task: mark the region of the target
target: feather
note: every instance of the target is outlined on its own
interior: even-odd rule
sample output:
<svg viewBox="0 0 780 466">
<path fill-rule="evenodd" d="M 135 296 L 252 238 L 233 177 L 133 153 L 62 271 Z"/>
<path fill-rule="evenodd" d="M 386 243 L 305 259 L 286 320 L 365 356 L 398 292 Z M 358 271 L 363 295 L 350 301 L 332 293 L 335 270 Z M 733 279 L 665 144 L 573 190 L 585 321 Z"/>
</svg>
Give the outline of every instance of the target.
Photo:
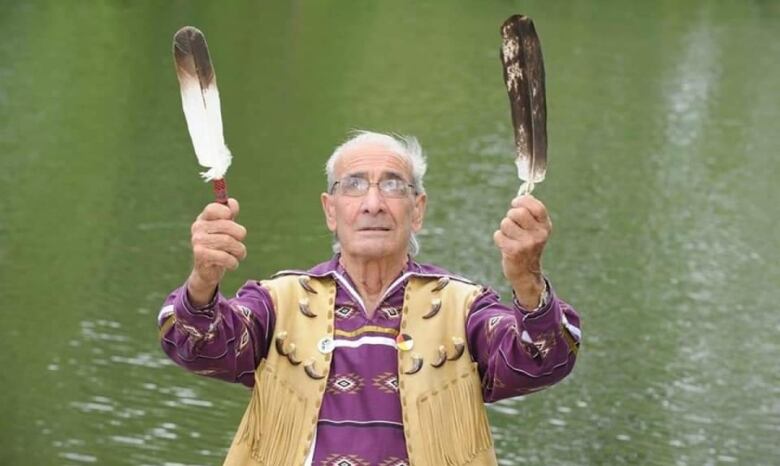
<svg viewBox="0 0 780 466">
<path fill-rule="evenodd" d="M 522 15 L 514 15 L 506 20 L 501 28 L 502 42 L 501 58 L 503 65 L 504 77 L 509 97 L 515 135 L 516 153 L 516 163 L 520 180 L 524 182 L 521 186 L 518 195 L 528 194 L 532 191 L 535 184 L 543 181 L 546 173 L 547 163 L 546 103 L 544 66 L 540 42 L 531 19 Z"/>
<path fill-rule="evenodd" d="M 182 104 L 189 132 L 199 164 L 208 170 L 200 173 L 206 182 L 223 178 L 231 162 L 231 154 L 224 141 L 220 103 L 215 74 L 210 58 L 205 37 L 201 31 L 191 26 L 185 26 L 175 33 L 173 43 L 173 52 L 177 75 L 180 85 Z"/>
</svg>

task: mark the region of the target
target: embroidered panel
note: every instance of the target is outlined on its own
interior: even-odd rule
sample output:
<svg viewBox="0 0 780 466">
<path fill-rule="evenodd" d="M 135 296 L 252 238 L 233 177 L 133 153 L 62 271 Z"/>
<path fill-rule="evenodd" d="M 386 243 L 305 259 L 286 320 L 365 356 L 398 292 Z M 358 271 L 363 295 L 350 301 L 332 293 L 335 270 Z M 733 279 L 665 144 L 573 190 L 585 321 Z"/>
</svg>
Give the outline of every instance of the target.
<svg viewBox="0 0 780 466">
<path fill-rule="evenodd" d="M 328 382 L 327 393 L 334 394 L 356 394 L 361 391 L 364 386 L 364 379 L 356 373 L 348 373 L 344 374 L 334 374 Z"/>
<path fill-rule="evenodd" d="M 401 310 L 397 307 L 384 307 L 379 310 L 381 315 L 385 318 L 389 320 L 395 320 L 400 319 L 401 315 Z"/>
<path fill-rule="evenodd" d="M 346 306 L 341 306 L 334 311 L 335 316 L 337 320 L 345 320 L 349 319 L 354 316 L 358 313 L 354 307 Z"/>
<path fill-rule="evenodd" d="M 371 466 L 369 462 L 355 454 L 349 454 L 345 455 L 337 454 L 332 454 L 325 459 L 320 462 L 320 466 Z"/>
<path fill-rule="evenodd" d="M 397 374 L 389 372 L 384 372 L 374 377 L 372 381 L 372 385 L 379 390 L 385 393 L 391 394 L 398 393 L 398 381 Z"/>
<path fill-rule="evenodd" d="M 379 462 L 379 466 L 409 466 L 409 465 L 408 461 L 404 459 L 400 459 L 396 457 L 390 457 L 380 463 Z"/>
</svg>

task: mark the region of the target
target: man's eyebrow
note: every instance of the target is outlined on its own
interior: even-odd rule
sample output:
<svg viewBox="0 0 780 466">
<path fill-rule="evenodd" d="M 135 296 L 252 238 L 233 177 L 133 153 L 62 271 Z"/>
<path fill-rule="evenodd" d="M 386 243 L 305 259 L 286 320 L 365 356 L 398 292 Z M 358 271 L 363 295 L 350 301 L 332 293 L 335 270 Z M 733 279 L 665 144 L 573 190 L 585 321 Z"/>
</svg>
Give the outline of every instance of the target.
<svg viewBox="0 0 780 466">
<path fill-rule="evenodd" d="M 385 171 L 380 174 L 379 180 L 390 179 L 394 179 L 405 180 L 404 175 L 399 172 L 393 171 Z M 360 172 L 347 173 L 345 176 L 350 177 L 357 177 L 367 179 L 369 178 L 368 173 L 364 171 Z"/>
<path fill-rule="evenodd" d="M 405 180 L 405 177 L 401 173 L 393 171 L 386 171 L 381 174 L 380 179 L 394 179 Z"/>
</svg>

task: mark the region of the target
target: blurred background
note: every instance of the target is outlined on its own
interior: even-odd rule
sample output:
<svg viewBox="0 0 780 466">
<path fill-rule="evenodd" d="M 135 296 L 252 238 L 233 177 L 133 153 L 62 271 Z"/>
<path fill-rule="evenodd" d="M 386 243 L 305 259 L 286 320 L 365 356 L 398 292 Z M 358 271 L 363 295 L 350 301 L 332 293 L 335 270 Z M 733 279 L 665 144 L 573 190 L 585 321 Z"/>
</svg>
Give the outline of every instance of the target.
<svg viewBox="0 0 780 466">
<path fill-rule="evenodd" d="M 248 229 L 249 259 L 225 281 L 228 294 L 249 278 L 263 278 L 283 268 L 305 268 L 329 257 L 330 241 L 319 206 L 324 160 L 353 127 L 418 135 L 427 152 L 429 207 L 419 260 L 439 264 L 508 293 L 491 236 L 517 188 L 509 110 L 499 59 L 499 25 L 512 13 L 531 15 L 542 40 L 547 73 L 549 148 L 548 179 L 533 193 L 546 203 L 556 226 L 545 256 L 545 268 L 559 294 L 580 310 L 585 338 L 575 370 L 563 383 L 540 393 L 489 407 L 501 465 L 665 465 L 776 464 L 780 455 L 780 337 L 778 239 L 780 153 L 780 2 L 771 0 L 719 1 L 525 1 L 405 0 L 383 1 L 0 1 L 0 216 L 0 465 L 220 465 L 250 394 L 243 388 L 189 374 L 169 362 L 159 348 L 155 319 L 165 295 L 185 279 L 190 269 L 189 226 L 212 193 L 201 181 L 186 128 L 171 56 L 171 35 L 185 23 L 200 27 L 207 36 L 219 82 L 226 139 L 236 159 L 228 175 L 230 193 L 242 203 L 241 221 Z"/>
</svg>

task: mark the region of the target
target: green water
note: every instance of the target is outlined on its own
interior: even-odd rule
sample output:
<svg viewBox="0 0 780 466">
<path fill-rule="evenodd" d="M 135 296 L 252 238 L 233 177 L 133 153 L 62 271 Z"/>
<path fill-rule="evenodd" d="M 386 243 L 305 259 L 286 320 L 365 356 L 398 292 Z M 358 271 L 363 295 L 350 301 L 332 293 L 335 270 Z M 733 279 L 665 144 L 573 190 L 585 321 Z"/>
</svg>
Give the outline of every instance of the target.
<svg viewBox="0 0 780 466">
<path fill-rule="evenodd" d="M 225 281 L 226 291 L 282 268 L 303 267 L 328 258 L 330 241 L 318 208 L 325 158 L 351 127 L 415 133 L 428 151 L 430 203 L 420 257 L 507 291 L 491 236 L 518 185 L 513 168 L 510 122 L 498 57 L 498 26 L 511 13 L 532 15 L 543 42 L 547 73 L 550 156 L 548 179 L 535 192 L 552 213 L 555 229 L 544 260 L 556 289 L 583 314 L 585 340 L 575 372 L 563 384 L 526 398 L 499 403 L 489 410 L 502 465 L 657 465 L 776 464 L 780 455 L 780 300 L 777 232 L 780 162 L 780 1 L 533 1 L 305 1 L 275 2 L 96 1 L 0 2 L 0 268 L 1 336 L 0 465 L 219 465 L 245 405 L 245 389 L 191 375 L 170 364 L 158 346 L 155 318 L 166 293 L 183 281 L 189 271 L 189 224 L 211 194 L 200 181 L 184 122 L 170 54 L 171 35 L 183 24 L 195 24 L 206 32 L 219 79 L 227 141 L 236 157 L 228 177 L 230 192 L 242 202 L 242 223 L 248 227 L 249 260 Z"/>
</svg>

